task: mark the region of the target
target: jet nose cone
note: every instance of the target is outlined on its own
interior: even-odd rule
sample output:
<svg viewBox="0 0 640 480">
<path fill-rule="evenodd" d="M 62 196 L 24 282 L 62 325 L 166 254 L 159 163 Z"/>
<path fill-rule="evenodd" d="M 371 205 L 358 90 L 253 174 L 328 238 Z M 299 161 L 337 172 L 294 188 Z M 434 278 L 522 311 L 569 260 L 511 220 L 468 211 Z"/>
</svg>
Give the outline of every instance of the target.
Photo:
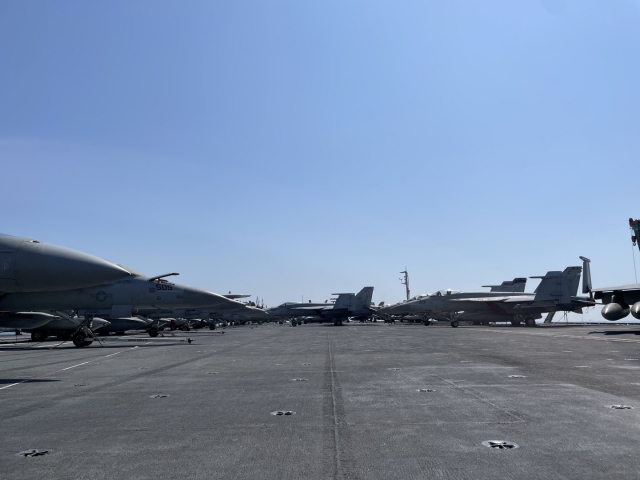
<svg viewBox="0 0 640 480">
<path fill-rule="evenodd" d="M 201 308 L 212 307 L 216 308 L 231 303 L 239 303 L 212 292 L 192 287 L 185 287 L 183 295 L 183 305 L 187 308 Z"/>
<path fill-rule="evenodd" d="M 255 317 L 265 317 L 270 316 L 268 312 L 262 309 L 254 307 L 249 306 L 245 307 L 250 310 L 251 315 Z"/>
<path fill-rule="evenodd" d="M 53 291 L 89 287 L 109 283 L 130 276 L 129 272 L 120 266 L 94 256 L 67 248 L 49 244 L 30 241 L 24 241 L 16 251 L 15 257 L 15 278 L 19 289 L 24 292 L 37 291 Z"/>
</svg>

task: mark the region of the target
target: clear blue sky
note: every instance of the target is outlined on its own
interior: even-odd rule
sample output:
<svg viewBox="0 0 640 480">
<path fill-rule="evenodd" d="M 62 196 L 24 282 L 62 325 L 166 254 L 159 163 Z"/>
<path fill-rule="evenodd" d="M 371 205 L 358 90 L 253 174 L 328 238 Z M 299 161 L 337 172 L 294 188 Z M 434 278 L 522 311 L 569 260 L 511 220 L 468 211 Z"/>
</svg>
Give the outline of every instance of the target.
<svg viewBox="0 0 640 480">
<path fill-rule="evenodd" d="M 423 1 L 216 1 L 165 2 L 7 1 L 0 2 L 0 152 L 3 200 L 1 231 L 72 247 L 114 260 L 151 275 L 179 270 L 181 281 L 220 292 L 234 290 L 264 297 L 268 305 L 302 298 L 323 301 L 333 292 L 357 291 L 364 285 L 375 285 L 374 301 L 399 301 L 403 296 L 398 271 L 409 268 L 413 294 L 448 288 L 467 290 L 519 276 L 538 275 L 579 263 L 579 254 L 592 258 L 595 285 L 632 283 L 634 275 L 627 219 L 640 216 L 638 184 L 640 160 L 640 1 L 624 0 Z"/>
</svg>

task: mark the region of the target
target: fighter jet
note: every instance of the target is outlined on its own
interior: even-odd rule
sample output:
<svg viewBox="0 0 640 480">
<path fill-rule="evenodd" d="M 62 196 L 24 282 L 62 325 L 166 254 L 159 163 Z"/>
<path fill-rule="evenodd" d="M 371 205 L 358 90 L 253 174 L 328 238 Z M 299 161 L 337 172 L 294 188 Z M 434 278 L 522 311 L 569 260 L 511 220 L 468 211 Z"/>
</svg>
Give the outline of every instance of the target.
<svg viewBox="0 0 640 480">
<path fill-rule="evenodd" d="M 125 269 L 115 264 L 91 255 L 70 249 L 42 242 L 32 239 L 0 234 L 0 294 L 19 292 L 47 292 L 89 287 L 112 282 L 128 277 L 130 273 Z"/>
<path fill-rule="evenodd" d="M 448 289 L 429 294 L 424 294 L 415 296 L 407 300 L 390 305 L 381 305 L 378 311 L 379 314 L 384 316 L 400 316 L 401 322 L 407 314 L 411 319 L 423 315 L 425 325 L 430 325 L 429 318 L 435 319 L 440 321 L 451 320 L 451 312 L 428 311 L 424 309 L 425 302 L 418 302 L 429 297 L 447 297 L 453 294 L 459 294 L 464 292 Z M 523 293 L 526 285 L 526 278 L 518 277 L 511 280 L 504 281 L 499 285 L 484 285 L 483 288 L 490 288 L 490 295 L 501 296 L 505 293 Z M 480 292 L 475 295 L 482 296 L 486 296 L 487 292 Z M 474 295 L 474 294 L 466 293 L 466 295 Z M 391 317 L 392 322 L 394 317 Z"/>
<path fill-rule="evenodd" d="M 103 318 L 113 323 L 120 319 L 130 319 L 138 309 L 214 308 L 220 310 L 235 309 L 243 306 L 243 304 L 214 293 L 192 287 L 171 283 L 164 278 L 176 273 L 166 274 L 150 278 L 129 269 L 130 277 L 94 287 L 74 289 L 53 292 L 17 293 L 8 293 L 0 299 L 0 312 L 41 311 L 57 311 L 74 310 L 76 314 L 86 319 L 71 340 L 77 346 L 87 346 L 93 341 L 89 339 L 92 335 L 91 322 L 94 317 Z"/>
<path fill-rule="evenodd" d="M 239 302 L 234 302 L 234 305 L 229 305 L 224 308 L 178 309 L 138 309 L 136 318 L 142 318 L 154 323 L 153 327 L 148 329 L 150 336 L 156 336 L 163 323 L 172 330 L 179 329 L 188 331 L 192 328 L 202 328 L 208 325 L 213 331 L 215 327 L 215 322 L 220 321 L 227 323 L 244 323 L 250 321 L 265 321 L 269 320 L 269 314 L 259 308 Z M 110 331 L 114 328 L 110 325 L 101 330 L 109 329 Z M 223 295 L 226 299 L 229 295 Z"/>
<path fill-rule="evenodd" d="M 615 321 L 626 318 L 630 312 L 633 317 L 640 320 L 640 284 L 632 284 L 610 287 L 599 288 L 595 289 L 591 288 L 590 276 L 587 287 L 583 283 L 583 293 L 591 293 L 595 300 L 600 300 L 605 306 L 601 309 L 601 314 L 606 320 Z M 640 220 L 636 220 L 629 218 L 629 226 L 633 233 L 631 238 L 632 244 L 640 249 L 640 244 L 638 240 L 640 237 Z"/>
<path fill-rule="evenodd" d="M 370 306 L 374 287 L 364 287 L 357 295 L 350 293 L 331 294 L 338 296 L 334 303 L 307 303 L 309 304 L 301 303 L 287 302 L 277 306 L 266 310 L 271 315 L 282 317 L 314 317 L 326 320 L 332 320 L 335 326 L 342 325 L 343 320 L 353 317 L 370 316 L 378 311 Z M 291 324 L 295 326 L 298 322 L 294 319 Z"/>
<path fill-rule="evenodd" d="M 452 327 L 457 327 L 461 320 L 477 323 L 500 322 L 509 321 L 516 327 L 523 321 L 528 326 L 535 326 L 535 320 L 541 318 L 541 313 L 561 311 L 580 311 L 584 307 L 592 306 L 596 303 L 589 298 L 576 296 L 582 267 L 568 267 L 563 271 L 549 271 L 545 276 L 529 277 L 542 279 L 534 294 L 519 292 L 501 292 L 493 290 L 489 292 L 477 292 L 441 291 L 413 301 L 381 309 L 380 313 L 394 314 L 407 313 L 420 313 L 430 317 L 449 317 Z"/>
<path fill-rule="evenodd" d="M 37 295 L 38 293 L 59 291 L 96 286 L 126 278 L 131 275 L 129 271 L 115 264 L 88 254 L 32 239 L 0 234 L 0 298 L 16 295 Z M 32 329 L 44 326 L 57 316 L 26 309 L 0 309 L 0 328 L 23 329 Z"/>
</svg>

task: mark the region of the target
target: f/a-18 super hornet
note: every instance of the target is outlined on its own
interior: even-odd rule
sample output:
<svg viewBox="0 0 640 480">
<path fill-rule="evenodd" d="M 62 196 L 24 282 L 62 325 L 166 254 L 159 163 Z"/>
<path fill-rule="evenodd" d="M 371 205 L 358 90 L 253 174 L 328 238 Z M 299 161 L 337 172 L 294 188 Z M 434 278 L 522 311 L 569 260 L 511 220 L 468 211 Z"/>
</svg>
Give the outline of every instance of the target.
<svg viewBox="0 0 640 480">
<path fill-rule="evenodd" d="M 627 317 L 630 313 L 635 318 L 640 320 L 640 283 L 609 287 L 590 289 L 595 300 L 600 300 L 604 306 L 601 311 L 601 315 L 607 320 L 612 321 L 620 320 Z M 638 240 L 640 237 L 640 220 L 629 218 L 629 225 L 632 232 L 631 242 L 640 249 L 640 244 Z"/>
<path fill-rule="evenodd" d="M 292 326 L 299 324 L 297 318 L 308 317 L 315 319 L 327 321 L 333 321 L 334 325 L 342 325 L 343 321 L 351 317 L 367 317 L 377 312 L 375 308 L 371 307 L 371 301 L 374 287 L 365 287 L 357 294 L 349 293 L 331 294 L 338 295 L 334 303 L 303 303 L 287 302 L 273 308 L 267 309 L 267 313 L 274 316 L 287 318 L 288 317 L 292 318 Z"/>
<path fill-rule="evenodd" d="M 158 336 L 159 332 L 165 328 L 172 330 L 181 329 L 187 332 L 193 328 L 202 328 L 208 325 L 215 329 L 214 319 L 225 321 L 233 320 L 241 322 L 262 319 L 269 316 L 264 311 L 254 306 L 252 302 L 244 303 L 234 300 L 251 296 L 247 294 L 235 294 L 230 292 L 219 296 L 233 301 L 220 303 L 204 309 L 192 308 L 181 308 L 165 309 L 157 307 L 153 309 L 143 308 L 136 309 L 135 316 L 127 318 L 111 319 L 109 324 L 96 329 L 99 334 L 107 334 L 113 332 L 120 334 L 127 330 L 146 330 L 152 338 Z"/>
<path fill-rule="evenodd" d="M 401 322 L 407 315 L 410 318 L 417 318 L 422 317 L 426 326 L 430 325 L 429 318 L 433 318 L 437 320 L 450 320 L 451 315 L 449 311 L 444 312 L 425 310 L 425 302 L 419 302 L 430 297 L 438 298 L 451 296 L 450 295 L 464 293 L 456 290 L 446 289 L 430 294 L 424 294 L 418 295 L 398 303 L 389 305 L 382 305 L 378 313 L 392 320 L 399 315 Z M 511 280 L 504 281 L 499 285 L 484 285 L 483 288 L 490 288 L 490 292 L 499 292 L 499 297 L 505 293 L 524 293 L 527 278 L 523 277 L 518 277 Z M 475 294 L 465 293 L 465 295 L 478 295 L 483 296 L 487 294 L 486 292 L 480 292 Z"/>
<path fill-rule="evenodd" d="M 152 321 L 156 322 L 158 327 L 162 327 L 162 322 L 168 325 L 171 330 L 180 329 L 188 331 L 192 328 L 201 328 L 207 326 L 213 331 L 215 328 L 215 322 L 234 323 L 243 323 L 251 321 L 267 321 L 270 317 L 266 311 L 258 307 L 240 302 L 234 302 L 234 303 L 211 308 L 159 310 L 160 309 L 141 309 L 137 312 L 139 317 L 141 316 Z M 149 330 L 151 336 L 157 336 L 157 329 Z M 223 296 L 229 298 L 227 294 Z M 112 328 L 110 326 L 103 328 Z"/>
<path fill-rule="evenodd" d="M 589 298 L 576 296 L 582 268 L 578 266 L 568 267 L 563 271 L 549 271 L 545 276 L 529 277 L 542 279 L 533 294 L 522 292 L 505 292 L 495 291 L 501 286 L 493 286 L 491 292 L 462 292 L 449 290 L 437 292 L 412 301 L 381 309 L 380 313 L 392 314 L 413 313 L 422 313 L 425 317 L 450 320 L 452 327 L 457 327 L 460 321 L 469 321 L 476 324 L 495 322 L 511 322 L 515 327 L 523 322 L 528 326 L 535 326 L 535 320 L 541 318 L 541 314 L 562 311 L 573 312 L 582 311 L 583 307 L 593 306 L 595 302 Z M 584 259 L 587 265 L 588 259 Z"/>
<path fill-rule="evenodd" d="M 74 250 L 38 241 L 33 239 L 0 234 L 0 298 L 4 299 L 16 295 L 34 295 L 80 288 L 85 288 L 108 283 L 130 277 L 130 272 L 115 264 L 94 256 Z M 0 328 L 21 329 L 37 328 L 50 322 L 57 317 L 33 310 L 25 306 L 25 308 L 0 308 Z"/>
<path fill-rule="evenodd" d="M 9 312 L 36 311 L 52 312 L 72 310 L 78 315 L 85 318 L 81 328 L 71 337 L 76 346 L 90 345 L 92 334 L 91 322 L 94 317 L 103 318 L 116 325 L 119 319 L 132 319 L 138 309 L 166 309 L 199 308 L 231 309 L 242 307 L 241 303 L 211 292 L 188 286 L 171 283 L 164 278 L 173 274 L 166 274 L 150 278 L 128 269 L 128 278 L 93 287 L 57 291 L 28 293 L 22 292 L 10 293 L 0 298 L 0 311 Z"/>
</svg>

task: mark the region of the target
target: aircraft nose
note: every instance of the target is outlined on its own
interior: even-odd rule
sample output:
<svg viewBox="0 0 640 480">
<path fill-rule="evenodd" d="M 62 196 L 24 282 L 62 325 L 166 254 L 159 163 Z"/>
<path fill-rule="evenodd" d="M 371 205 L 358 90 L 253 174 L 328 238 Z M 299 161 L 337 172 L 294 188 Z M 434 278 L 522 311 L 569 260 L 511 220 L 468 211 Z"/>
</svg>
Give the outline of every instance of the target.
<svg viewBox="0 0 640 480">
<path fill-rule="evenodd" d="M 246 306 L 246 308 L 250 310 L 250 313 L 254 316 L 261 316 L 265 317 L 270 316 L 268 312 L 262 309 L 254 307 Z"/>
<path fill-rule="evenodd" d="M 230 302 L 237 303 L 222 296 L 211 292 L 193 287 L 185 287 L 183 295 L 183 306 L 187 308 L 194 308 L 217 307 L 222 306 Z"/>
<path fill-rule="evenodd" d="M 15 271 L 17 284 L 20 290 L 25 292 L 36 291 L 50 291 L 82 288 L 109 283 L 130 276 L 128 271 L 117 265 L 97 257 L 67 248 L 39 242 L 24 241 L 16 252 Z"/>
</svg>

